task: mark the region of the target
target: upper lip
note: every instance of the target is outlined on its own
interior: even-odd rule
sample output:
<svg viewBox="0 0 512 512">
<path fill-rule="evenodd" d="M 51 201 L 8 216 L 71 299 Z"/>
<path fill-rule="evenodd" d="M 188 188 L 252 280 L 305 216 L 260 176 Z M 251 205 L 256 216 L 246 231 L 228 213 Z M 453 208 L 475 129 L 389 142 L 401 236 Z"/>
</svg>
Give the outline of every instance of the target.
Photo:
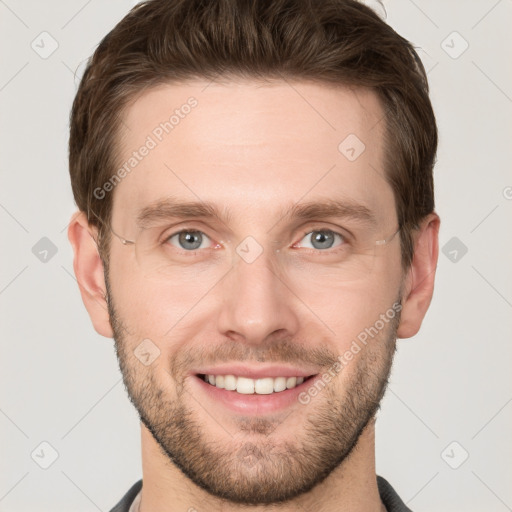
<svg viewBox="0 0 512 512">
<path fill-rule="evenodd" d="M 208 367 L 204 367 L 193 370 L 190 374 L 223 375 L 232 375 L 255 379 L 270 377 L 307 377 L 318 374 L 319 370 L 312 367 L 295 367 L 288 365 L 273 365 L 260 363 L 256 365 L 226 363 L 220 365 Z"/>
</svg>

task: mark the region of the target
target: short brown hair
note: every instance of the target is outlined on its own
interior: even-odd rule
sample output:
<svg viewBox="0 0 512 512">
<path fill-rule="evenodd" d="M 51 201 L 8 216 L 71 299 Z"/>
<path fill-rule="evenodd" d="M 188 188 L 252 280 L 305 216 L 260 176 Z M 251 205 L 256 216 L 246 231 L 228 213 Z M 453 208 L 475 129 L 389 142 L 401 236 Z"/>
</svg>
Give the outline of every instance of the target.
<svg viewBox="0 0 512 512">
<path fill-rule="evenodd" d="M 385 113 L 385 176 L 394 191 L 397 216 L 401 227 L 402 267 L 407 270 L 413 258 L 412 232 L 423 218 L 434 210 L 433 168 L 437 146 L 437 127 L 429 98 L 426 72 L 412 45 L 399 35 L 369 8 L 355 0 L 149 0 L 134 7 L 101 42 L 89 61 L 74 101 L 70 118 L 69 163 L 73 192 L 78 208 L 86 213 L 90 223 L 98 227 L 101 252 L 108 263 L 109 220 L 111 215 L 113 193 L 99 200 L 93 192 L 115 173 L 118 164 L 117 141 L 123 110 L 128 102 L 155 85 L 195 79 L 214 79 L 218 76 L 257 79 L 284 79 L 313 80 L 322 83 L 370 87 L 377 93 Z"/>
</svg>

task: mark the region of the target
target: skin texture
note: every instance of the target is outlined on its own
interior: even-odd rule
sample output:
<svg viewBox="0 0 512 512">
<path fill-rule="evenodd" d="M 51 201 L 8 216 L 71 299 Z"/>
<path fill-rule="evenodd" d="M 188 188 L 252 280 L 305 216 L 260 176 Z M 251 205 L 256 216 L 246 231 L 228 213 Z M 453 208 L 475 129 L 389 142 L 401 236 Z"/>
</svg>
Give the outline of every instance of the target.
<svg viewBox="0 0 512 512">
<path fill-rule="evenodd" d="M 198 103 L 110 193 L 114 194 L 112 225 L 117 234 L 137 244 L 124 245 L 115 236 L 112 240 L 107 280 L 94 240 L 95 230 L 78 211 L 69 226 L 69 237 L 75 253 L 74 268 L 84 301 L 98 334 L 114 338 L 126 388 L 141 417 L 143 468 L 142 512 L 169 508 L 221 511 L 249 510 L 382 511 L 375 478 L 374 419 L 390 373 L 396 338 L 408 338 L 417 333 L 432 298 L 438 251 L 439 216 L 430 214 L 415 234 L 414 262 L 406 275 L 401 271 L 399 236 L 382 246 L 372 246 L 371 260 L 361 253 L 359 261 L 372 262 L 349 273 L 340 256 L 325 256 L 311 245 L 310 231 L 348 227 L 362 239 L 386 240 L 398 228 L 393 192 L 383 177 L 383 112 L 374 92 L 307 82 L 267 84 L 251 81 L 212 83 L 198 81 L 161 86 L 146 92 L 126 108 L 120 142 L 120 165 L 130 157 L 161 122 L 193 96 Z M 227 362 L 284 363 L 327 370 L 358 336 L 401 300 L 401 309 L 308 404 L 295 403 L 278 413 L 253 415 L 235 414 L 207 396 L 190 372 L 206 361 L 213 365 Z M 177 219 L 169 235 L 185 227 L 208 235 L 202 247 L 193 257 L 175 242 L 166 253 L 173 263 L 165 265 L 151 257 L 148 230 L 143 237 L 135 222 L 138 212 L 152 202 L 170 197 L 188 201 L 207 201 L 230 210 L 231 216 L 221 220 Z M 284 219 L 283 212 L 293 204 L 327 199 L 355 201 L 373 211 L 378 225 L 364 227 L 344 219 L 316 218 L 312 221 Z M 351 162 L 337 148 L 350 133 L 365 143 L 364 153 Z M 250 235 L 264 251 L 250 264 L 239 256 L 235 249 Z M 160 353 L 150 365 L 145 365 L 134 355 L 142 340 L 149 340 Z"/>
</svg>

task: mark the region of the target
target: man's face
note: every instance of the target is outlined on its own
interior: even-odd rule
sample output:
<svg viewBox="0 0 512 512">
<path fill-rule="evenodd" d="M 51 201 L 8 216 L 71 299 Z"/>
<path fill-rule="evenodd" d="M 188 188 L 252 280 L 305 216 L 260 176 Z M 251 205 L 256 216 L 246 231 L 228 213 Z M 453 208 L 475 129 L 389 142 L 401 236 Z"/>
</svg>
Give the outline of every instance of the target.
<svg viewBox="0 0 512 512">
<path fill-rule="evenodd" d="M 376 411 L 385 389 L 393 357 L 399 316 L 378 322 L 402 296 L 399 235 L 382 245 L 374 242 L 392 237 L 398 227 L 392 190 L 383 177 L 383 111 L 372 92 L 307 83 L 225 83 L 191 82 L 179 85 L 165 85 L 146 93 L 126 109 L 119 156 L 120 167 L 143 145 L 152 146 L 115 188 L 112 228 L 120 236 L 136 243 L 125 245 L 112 237 L 108 282 L 111 318 L 124 382 L 144 424 L 171 460 L 195 483 L 215 495 L 235 502 L 268 503 L 292 498 L 316 486 L 345 460 Z M 365 207 L 375 222 L 361 216 L 342 216 L 310 211 L 310 217 L 287 215 L 292 206 L 332 201 Z M 218 209 L 218 217 L 193 216 L 190 210 L 172 218 L 169 206 L 180 202 L 210 204 Z M 239 383 L 239 391 L 223 389 L 204 381 L 203 374 L 215 375 L 217 384 Z M 297 387 L 289 380 L 290 389 L 271 392 L 296 375 L 307 379 Z M 178 108 L 180 120 L 166 133 L 162 126 Z M 373 334 L 357 350 L 352 347 L 366 329 Z M 191 96 L 198 105 L 180 110 Z M 252 376 L 260 393 L 251 394 Z M 342 357 L 350 349 L 353 357 Z"/>
</svg>

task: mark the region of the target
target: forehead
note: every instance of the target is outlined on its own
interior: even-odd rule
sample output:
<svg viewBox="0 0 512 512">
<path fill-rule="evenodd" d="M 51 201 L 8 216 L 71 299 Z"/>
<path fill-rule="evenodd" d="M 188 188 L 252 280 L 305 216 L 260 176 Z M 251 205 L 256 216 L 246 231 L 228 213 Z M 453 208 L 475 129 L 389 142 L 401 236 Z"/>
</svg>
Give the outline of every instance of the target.
<svg viewBox="0 0 512 512">
<path fill-rule="evenodd" d="M 384 179 L 383 158 L 383 112 L 376 94 L 368 89 L 341 87 L 303 81 L 276 81 L 269 83 L 250 81 L 224 82 L 191 81 L 186 83 L 157 86 L 141 95 L 125 109 L 119 141 L 119 167 L 126 171 L 114 191 L 113 219 L 134 218 L 144 207 L 171 196 L 186 201 L 204 201 L 243 215 L 234 218 L 248 222 L 271 222 L 273 215 L 282 214 L 283 205 L 305 201 L 311 202 L 317 197 L 337 200 L 347 198 L 365 206 L 379 215 L 395 207 L 391 188 Z"/>
</svg>

